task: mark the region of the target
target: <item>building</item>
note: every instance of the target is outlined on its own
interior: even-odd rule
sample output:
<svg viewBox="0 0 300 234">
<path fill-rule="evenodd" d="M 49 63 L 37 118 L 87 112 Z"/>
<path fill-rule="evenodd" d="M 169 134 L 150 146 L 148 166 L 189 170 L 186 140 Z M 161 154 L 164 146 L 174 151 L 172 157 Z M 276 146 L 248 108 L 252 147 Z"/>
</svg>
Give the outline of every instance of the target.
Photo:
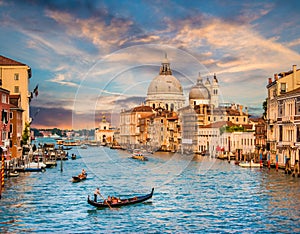
<svg viewBox="0 0 300 234">
<path fill-rule="evenodd" d="M 148 141 L 142 138 L 150 138 L 144 133 L 142 137 L 140 129 L 143 125 L 140 121 L 140 120 L 150 116 L 154 114 L 153 107 L 141 105 L 143 106 L 138 106 L 133 108 L 129 110 L 122 110 L 120 114 L 120 132 L 119 136 L 120 142 L 117 143 L 124 148 L 132 149 L 141 147 L 140 146 L 142 140 L 142 142 Z"/>
<path fill-rule="evenodd" d="M 266 147 L 271 156 L 271 162 L 276 162 L 276 154 L 277 156 L 279 165 L 284 165 L 289 160 L 292 167 L 296 162 L 297 159 L 299 163 L 300 149 L 300 71 L 294 64 L 292 70 L 285 72 L 281 72 L 277 74 L 274 74 L 274 80 L 271 78 L 268 79 L 268 84 L 266 87 L 268 91 L 267 106 L 267 145 Z"/>
<path fill-rule="evenodd" d="M 10 145 L 11 132 L 10 117 L 10 111 L 9 94 L 10 94 L 9 90 L 1 88 L 0 89 L 1 100 L 0 103 L 1 118 L 0 127 L 0 145 L 5 151 L 9 151 Z"/>
<path fill-rule="evenodd" d="M 176 111 L 180 108 L 184 106 L 185 102 L 185 98 L 183 94 L 183 90 L 181 85 L 179 81 L 172 75 L 172 72 L 170 66 L 170 62 L 165 54 L 165 58 L 162 63 L 160 68 L 159 75 L 154 78 L 151 82 L 148 88 L 147 96 L 146 101 L 146 106 L 150 106 L 154 109 L 160 107 L 166 110 L 171 111 Z"/>
<path fill-rule="evenodd" d="M 107 121 L 105 116 L 103 116 L 101 121 L 100 122 L 98 126 L 99 127 L 95 129 L 95 141 L 99 142 L 104 145 L 113 143 L 114 137 L 113 138 L 114 132 L 114 131 L 111 127 L 109 122 Z"/>
<path fill-rule="evenodd" d="M 29 100 L 31 96 L 29 92 L 29 80 L 31 77 L 31 68 L 25 64 L 0 55 L 0 87 L 9 90 L 11 95 L 20 95 L 20 104 L 21 104 L 20 108 L 24 110 L 22 114 L 23 124 L 23 129 L 25 128 L 25 124 L 31 122 L 29 110 Z"/>
<path fill-rule="evenodd" d="M 251 122 L 255 122 L 255 141 L 256 155 L 259 155 L 261 152 L 265 156 L 267 152 L 266 153 L 267 139 L 267 127 L 266 122 L 263 118 L 259 118 L 253 119 L 252 117 Z"/>
<path fill-rule="evenodd" d="M 10 98 L 10 127 L 11 133 L 10 146 L 10 150 L 12 158 L 21 158 L 22 156 L 22 144 L 21 146 L 22 137 L 23 121 L 22 117 L 23 109 L 19 106 L 21 106 L 21 99 L 20 95 L 10 95 L 9 100 Z"/>
</svg>

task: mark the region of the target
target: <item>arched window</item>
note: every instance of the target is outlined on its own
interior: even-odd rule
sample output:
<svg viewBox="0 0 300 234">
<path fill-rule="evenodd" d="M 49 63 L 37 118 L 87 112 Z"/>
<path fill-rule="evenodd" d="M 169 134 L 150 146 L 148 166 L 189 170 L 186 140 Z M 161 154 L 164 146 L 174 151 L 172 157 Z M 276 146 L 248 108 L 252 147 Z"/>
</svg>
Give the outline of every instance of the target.
<svg viewBox="0 0 300 234">
<path fill-rule="evenodd" d="M 155 104 L 153 102 L 152 106 L 154 110 L 155 108 Z"/>
<path fill-rule="evenodd" d="M 170 110 L 168 108 L 168 104 L 165 104 L 165 105 L 166 110 Z"/>
</svg>

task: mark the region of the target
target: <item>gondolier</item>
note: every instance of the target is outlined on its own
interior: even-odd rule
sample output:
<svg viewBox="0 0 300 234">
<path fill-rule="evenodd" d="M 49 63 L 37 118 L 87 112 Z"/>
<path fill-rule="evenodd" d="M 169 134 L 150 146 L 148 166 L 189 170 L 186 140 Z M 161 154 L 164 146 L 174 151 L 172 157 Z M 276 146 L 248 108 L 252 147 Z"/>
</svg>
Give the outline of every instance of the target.
<svg viewBox="0 0 300 234">
<path fill-rule="evenodd" d="M 89 204 L 96 207 L 101 208 L 109 207 L 110 208 L 114 207 L 118 207 L 130 205 L 143 202 L 151 198 L 153 194 L 154 190 L 154 188 L 153 187 L 151 193 L 144 195 L 131 197 L 131 198 L 116 199 L 116 201 L 114 202 L 108 202 L 99 194 L 103 199 L 105 201 L 101 202 L 97 202 L 92 200 L 90 200 L 89 195 L 87 200 Z M 96 190 L 94 194 L 95 194 L 97 190 Z"/>
<path fill-rule="evenodd" d="M 97 202 L 97 195 L 98 195 L 102 196 L 101 195 L 99 188 L 95 188 L 97 189 L 94 191 L 94 201 Z"/>
</svg>

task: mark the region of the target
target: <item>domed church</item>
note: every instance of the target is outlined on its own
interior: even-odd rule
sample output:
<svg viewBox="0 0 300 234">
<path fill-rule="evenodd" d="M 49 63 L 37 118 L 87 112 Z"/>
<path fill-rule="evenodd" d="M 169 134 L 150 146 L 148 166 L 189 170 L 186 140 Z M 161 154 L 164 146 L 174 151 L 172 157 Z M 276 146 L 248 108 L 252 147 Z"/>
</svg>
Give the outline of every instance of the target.
<svg viewBox="0 0 300 234">
<path fill-rule="evenodd" d="M 167 54 L 165 54 L 165 57 L 161 65 L 159 75 L 155 77 L 149 85 L 147 94 L 146 103 L 147 106 L 150 106 L 154 109 L 160 107 L 170 111 L 176 111 L 184 106 L 185 102 L 185 98 L 183 94 L 183 90 L 181 84 L 173 75 L 170 67 L 170 63 L 167 57 Z"/>
<path fill-rule="evenodd" d="M 219 86 L 218 81 L 215 74 L 213 80 L 213 84 L 211 84 L 208 77 L 204 85 L 200 72 L 199 74 L 196 85 L 194 85 L 191 89 L 189 93 L 189 103 L 191 106 L 202 105 L 200 104 L 210 105 L 210 104 L 214 106 L 215 108 L 219 106 Z"/>
</svg>

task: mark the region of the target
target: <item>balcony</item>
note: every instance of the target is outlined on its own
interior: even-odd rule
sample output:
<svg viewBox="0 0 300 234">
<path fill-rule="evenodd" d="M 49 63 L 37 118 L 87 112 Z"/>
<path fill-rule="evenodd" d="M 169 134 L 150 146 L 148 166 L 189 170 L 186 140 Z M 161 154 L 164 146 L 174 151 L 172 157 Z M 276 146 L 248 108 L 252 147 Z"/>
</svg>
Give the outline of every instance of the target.
<svg viewBox="0 0 300 234">
<path fill-rule="evenodd" d="M 287 146 L 291 147 L 295 146 L 295 143 L 290 141 L 279 141 L 277 145 L 280 147 L 289 147 Z"/>
<path fill-rule="evenodd" d="M 283 116 L 282 118 L 282 122 L 286 122 L 290 123 L 294 121 L 294 116 Z"/>
</svg>

